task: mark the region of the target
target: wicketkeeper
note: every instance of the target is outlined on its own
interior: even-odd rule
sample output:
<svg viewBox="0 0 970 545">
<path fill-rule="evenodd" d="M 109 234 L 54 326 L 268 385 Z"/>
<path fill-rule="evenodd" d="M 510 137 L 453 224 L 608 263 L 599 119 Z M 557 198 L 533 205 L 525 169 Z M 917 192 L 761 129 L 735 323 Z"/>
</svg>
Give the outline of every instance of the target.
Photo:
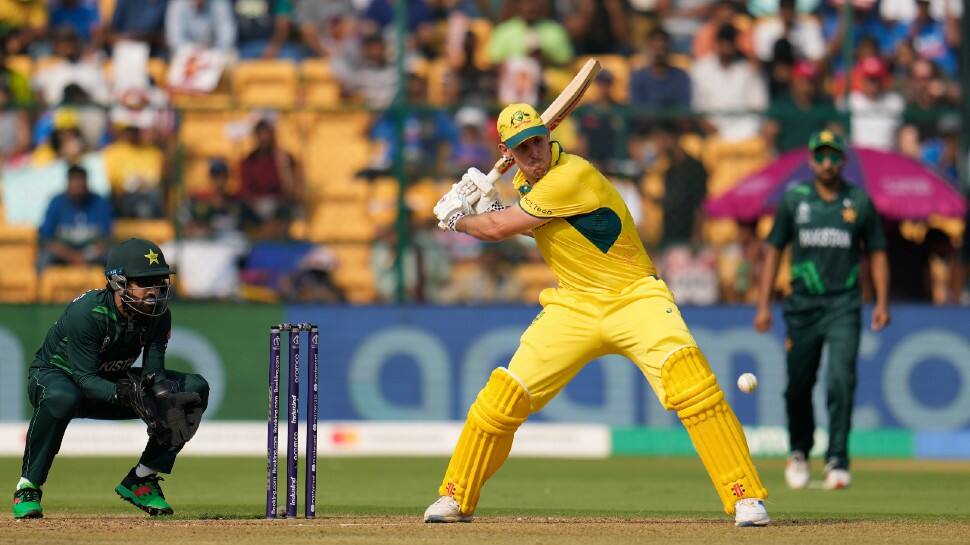
<svg viewBox="0 0 970 545">
<path fill-rule="evenodd" d="M 471 522 L 483 484 L 501 467 L 511 449 L 514 433 L 530 414 L 540 410 L 591 360 L 607 354 L 621 354 L 637 364 L 665 408 L 676 411 L 688 432 L 727 514 L 735 516 L 736 526 L 763 526 L 770 522 L 764 503 L 767 493 L 752 462 L 742 428 L 687 327 L 665 283 L 659 279 L 637 233 L 631 214 L 613 185 L 585 159 L 565 152 L 560 144 L 551 140 L 539 114 L 528 104 L 513 104 L 502 110 L 497 122 L 502 155 L 511 156 L 520 170 L 512 181 L 519 194 L 518 203 L 503 207 L 485 175 L 471 168 L 434 207 L 440 226 L 492 242 L 523 234 L 533 235 L 541 254 L 560 279 L 558 288 L 544 290 L 539 297 L 543 308 L 522 336 L 520 345 L 506 368 L 496 368 L 473 404 L 438 492 L 440 496 L 424 513 L 425 522 Z"/>
<path fill-rule="evenodd" d="M 86 292 L 73 301 L 50 329 L 28 372 L 27 394 L 34 409 L 27 433 L 21 476 L 14 495 L 13 512 L 15 518 L 42 518 L 41 491 L 70 421 L 76 417 L 108 420 L 141 419 L 147 423 L 148 441 L 138 464 L 129 471 L 115 490 L 119 497 L 151 515 L 166 515 L 174 512 L 161 491 L 159 473 L 171 473 L 177 454 L 196 431 L 208 400 L 209 384 L 199 375 L 165 370 L 165 352 L 171 332 L 171 313 L 168 309 L 171 271 L 157 245 L 147 240 L 129 239 L 112 249 L 106 263 L 107 288 Z M 143 368 L 131 368 L 138 356 L 143 355 Z"/>
</svg>

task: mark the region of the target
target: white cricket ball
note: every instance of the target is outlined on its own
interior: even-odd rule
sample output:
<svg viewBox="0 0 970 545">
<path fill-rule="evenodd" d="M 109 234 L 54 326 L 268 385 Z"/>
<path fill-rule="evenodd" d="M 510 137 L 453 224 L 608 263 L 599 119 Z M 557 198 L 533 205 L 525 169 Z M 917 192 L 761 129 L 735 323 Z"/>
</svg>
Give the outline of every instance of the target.
<svg viewBox="0 0 970 545">
<path fill-rule="evenodd" d="M 757 377 L 751 373 L 744 373 L 738 377 L 737 384 L 740 390 L 745 393 L 750 393 L 756 390 L 758 385 Z"/>
</svg>

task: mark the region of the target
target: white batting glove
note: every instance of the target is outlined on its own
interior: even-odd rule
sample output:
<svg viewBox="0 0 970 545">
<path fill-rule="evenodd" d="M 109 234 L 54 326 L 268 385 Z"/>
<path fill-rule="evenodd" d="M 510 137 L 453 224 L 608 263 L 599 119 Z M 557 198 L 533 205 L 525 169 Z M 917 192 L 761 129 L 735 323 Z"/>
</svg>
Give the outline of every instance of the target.
<svg viewBox="0 0 970 545">
<path fill-rule="evenodd" d="M 474 206 L 474 213 L 479 214 L 504 209 L 504 206 L 500 203 L 498 193 L 489 177 L 476 168 L 472 167 L 462 177 L 462 183 L 471 183 L 479 190 L 481 194 Z"/>
<path fill-rule="evenodd" d="M 467 215 L 474 214 L 474 205 L 479 199 L 480 193 L 476 187 L 470 183 L 459 182 L 453 185 L 451 189 L 443 196 L 439 200 L 434 207 L 433 212 L 439 221 L 438 226 L 443 230 L 454 230 L 458 220 Z"/>
</svg>

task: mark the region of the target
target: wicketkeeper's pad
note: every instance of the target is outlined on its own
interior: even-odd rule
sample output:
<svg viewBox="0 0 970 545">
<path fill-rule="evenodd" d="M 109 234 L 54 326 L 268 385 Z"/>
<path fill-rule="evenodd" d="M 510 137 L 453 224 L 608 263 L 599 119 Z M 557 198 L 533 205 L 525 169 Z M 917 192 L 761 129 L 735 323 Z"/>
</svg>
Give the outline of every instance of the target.
<svg viewBox="0 0 970 545">
<path fill-rule="evenodd" d="M 460 505 L 461 514 L 471 515 L 477 506 L 482 486 L 506 460 L 511 448 L 515 432 L 530 414 L 530 396 L 525 387 L 504 368 L 497 368 L 468 411 L 467 419 L 439 490 L 440 495 L 451 495 Z"/>
<path fill-rule="evenodd" d="M 744 498 L 767 499 L 767 491 L 763 485 L 752 462 L 742 427 L 735 414 L 727 402 L 704 356 L 696 346 L 686 346 L 669 356 L 661 368 L 661 378 L 665 391 L 664 407 L 677 412 L 711 478 L 727 514 L 733 515 L 736 500 Z"/>
</svg>

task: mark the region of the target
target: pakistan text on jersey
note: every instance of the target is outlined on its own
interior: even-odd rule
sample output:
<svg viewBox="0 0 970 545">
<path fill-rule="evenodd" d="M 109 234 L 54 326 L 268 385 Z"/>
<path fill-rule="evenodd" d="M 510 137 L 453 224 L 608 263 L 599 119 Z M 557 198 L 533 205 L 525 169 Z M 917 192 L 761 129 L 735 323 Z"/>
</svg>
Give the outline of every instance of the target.
<svg viewBox="0 0 970 545">
<path fill-rule="evenodd" d="M 819 228 L 815 229 L 803 229 L 799 231 L 799 245 L 804 248 L 815 247 L 850 248 L 852 239 L 850 232 L 842 229 L 832 228 Z"/>
<path fill-rule="evenodd" d="M 133 356 L 133 357 L 121 360 L 118 360 L 102 362 L 99 367 L 99 371 L 106 372 L 114 372 L 125 371 L 131 367 L 137 358 L 137 356 Z"/>
</svg>

